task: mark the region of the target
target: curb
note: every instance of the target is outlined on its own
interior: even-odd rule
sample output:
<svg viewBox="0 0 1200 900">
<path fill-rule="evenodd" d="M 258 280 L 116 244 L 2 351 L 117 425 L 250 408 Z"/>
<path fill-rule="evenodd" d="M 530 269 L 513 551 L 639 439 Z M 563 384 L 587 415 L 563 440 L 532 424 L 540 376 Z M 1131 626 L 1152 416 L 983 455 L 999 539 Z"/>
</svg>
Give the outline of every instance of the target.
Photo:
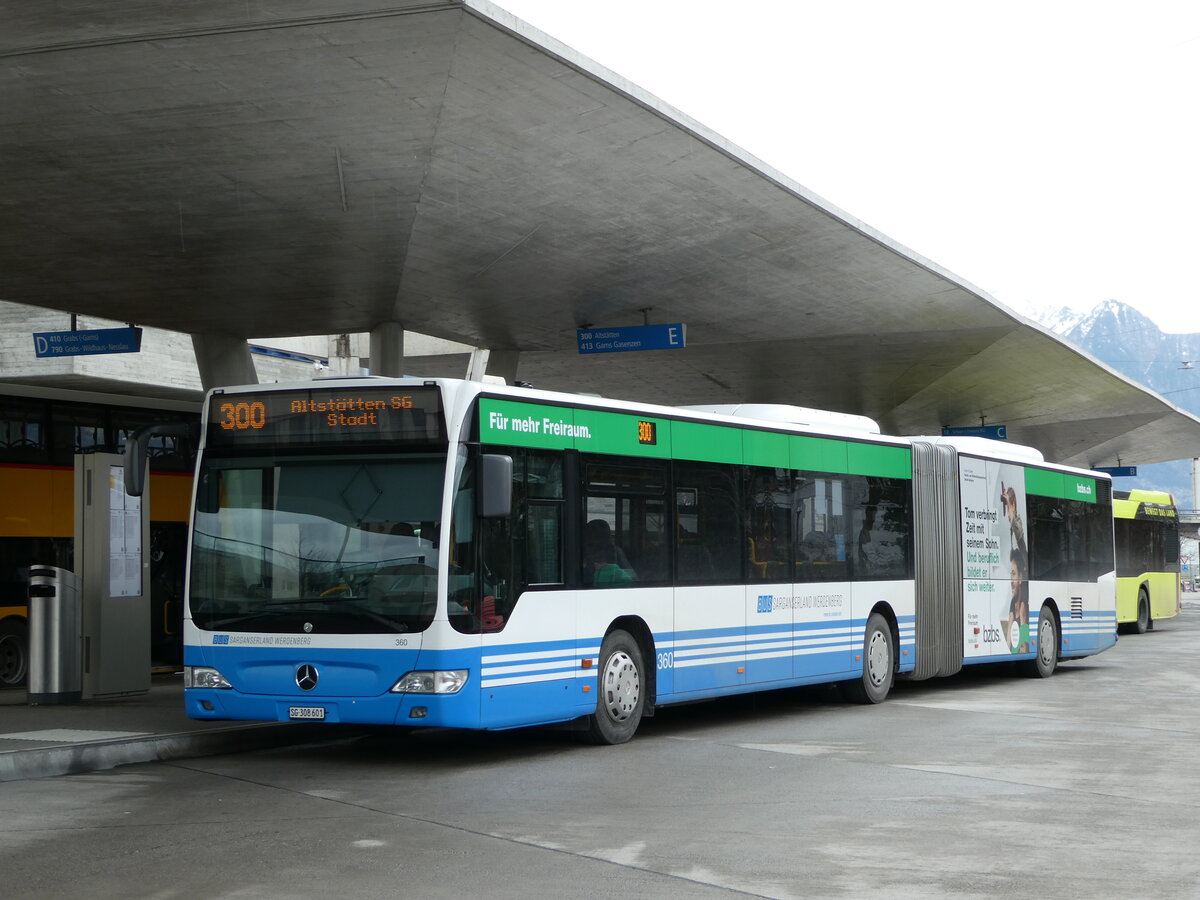
<svg viewBox="0 0 1200 900">
<path fill-rule="evenodd" d="M 264 723 L 201 731 L 151 735 L 118 741 L 97 741 L 0 753 L 0 782 L 40 778 L 110 769 L 123 765 L 260 750 L 307 743 L 324 743 L 362 734 L 358 729 L 332 729 L 327 725 L 280 723 Z"/>
</svg>

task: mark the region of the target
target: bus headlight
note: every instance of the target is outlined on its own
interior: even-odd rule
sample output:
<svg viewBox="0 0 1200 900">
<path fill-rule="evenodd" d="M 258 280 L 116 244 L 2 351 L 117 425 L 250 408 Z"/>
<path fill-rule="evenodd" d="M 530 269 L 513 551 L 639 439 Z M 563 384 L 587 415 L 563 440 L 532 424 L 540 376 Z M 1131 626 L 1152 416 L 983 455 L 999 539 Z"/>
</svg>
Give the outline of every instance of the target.
<svg viewBox="0 0 1200 900">
<path fill-rule="evenodd" d="M 197 666 L 184 666 L 184 688 L 232 689 L 232 685 L 216 668 Z"/>
<path fill-rule="evenodd" d="M 459 692 L 467 682 L 469 670 L 445 670 L 441 671 L 414 671 L 403 675 L 389 691 L 397 693 L 422 694 L 453 694 Z"/>
</svg>

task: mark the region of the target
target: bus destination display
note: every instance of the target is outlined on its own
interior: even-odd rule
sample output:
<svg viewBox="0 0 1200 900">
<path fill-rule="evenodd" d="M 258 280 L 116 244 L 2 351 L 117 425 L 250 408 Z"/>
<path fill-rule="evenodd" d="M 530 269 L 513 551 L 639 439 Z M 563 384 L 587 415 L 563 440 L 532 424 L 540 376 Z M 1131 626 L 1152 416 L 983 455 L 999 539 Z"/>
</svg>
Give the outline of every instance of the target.
<svg viewBox="0 0 1200 900">
<path fill-rule="evenodd" d="M 401 388 L 371 388 L 354 391 L 313 389 L 300 391 L 215 395 L 211 400 L 208 419 L 208 444 L 231 445 L 279 443 L 321 443 L 346 440 L 384 440 L 427 443 L 446 440 L 439 395 L 436 387 L 418 386 Z"/>
</svg>

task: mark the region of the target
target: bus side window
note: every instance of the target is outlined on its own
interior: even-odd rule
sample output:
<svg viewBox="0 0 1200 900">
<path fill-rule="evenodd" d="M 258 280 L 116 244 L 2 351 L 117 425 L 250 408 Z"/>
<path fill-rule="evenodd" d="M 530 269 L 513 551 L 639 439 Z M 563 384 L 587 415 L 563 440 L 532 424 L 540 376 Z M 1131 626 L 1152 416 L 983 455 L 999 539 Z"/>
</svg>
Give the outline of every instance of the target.
<svg viewBox="0 0 1200 900">
<path fill-rule="evenodd" d="M 21 398 L 8 397 L 0 401 L 0 463 L 49 463 L 49 452 L 46 443 L 48 406 L 43 402 Z"/>
<path fill-rule="evenodd" d="M 666 490 L 666 468 L 664 462 L 627 460 L 616 466 L 607 458 L 587 456 L 583 459 L 584 487 L 580 582 L 584 586 L 617 587 L 668 583 L 668 562 Z"/>
<path fill-rule="evenodd" d="M 717 584 L 734 583 L 742 580 L 743 544 L 739 468 L 703 463 L 677 463 L 675 469 L 676 520 L 676 584 Z"/>
<path fill-rule="evenodd" d="M 852 476 L 848 481 L 851 494 L 851 533 L 854 537 L 852 565 L 854 577 L 868 579 L 904 579 L 912 576 L 912 538 L 911 483 L 905 480 L 868 476 Z"/>
<path fill-rule="evenodd" d="M 747 530 L 746 551 L 747 572 L 750 579 L 756 581 L 789 582 L 793 579 L 792 552 L 793 548 L 792 531 L 792 473 L 787 469 L 747 467 L 747 488 L 745 492 Z"/>
<path fill-rule="evenodd" d="M 523 583 L 528 585 L 549 584 L 562 584 L 563 577 L 563 455 L 559 451 L 530 451 L 525 452 L 525 467 L 519 496 L 523 498 L 523 505 L 519 512 L 524 521 L 525 561 Z"/>
<path fill-rule="evenodd" d="M 845 483 L 840 476 L 811 473 L 803 473 L 797 477 L 794 507 L 796 522 L 794 533 L 796 537 L 797 581 L 811 582 L 845 579 L 848 573 L 846 539 L 847 524 Z"/>
<path fill-rule="evenodd" d="M 487 633 L 503 630 L 517 605 L 522 592 L 530 587 L 563 583 L 563 469 L 561 452 L 516 448 L 498 448 L 513 459 L 512 511 L 507 518 L 479 518 L 475 516 L 473 482 L 461 484 L 455 510 L 455 562 L 459 586 L 456 597 L 452 581 L 452 623 L 460 630 L 469 631 L 476 627 Z M 478 552 L 478 571 L 470 575 Z M 453 615 L 460 608 L 470 615 Z M 477 539 L 478 549 L 473 548 L 472 536 Z"/>
</svg>

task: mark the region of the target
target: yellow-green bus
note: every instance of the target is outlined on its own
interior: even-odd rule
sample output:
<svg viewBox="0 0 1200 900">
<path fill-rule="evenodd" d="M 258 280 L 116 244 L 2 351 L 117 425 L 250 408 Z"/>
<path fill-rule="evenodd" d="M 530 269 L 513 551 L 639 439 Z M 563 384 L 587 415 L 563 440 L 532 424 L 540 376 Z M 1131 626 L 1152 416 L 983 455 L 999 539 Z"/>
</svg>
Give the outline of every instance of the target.
<svg viewBox="0 0 1200 900">
<path fill-rule="evenodd" d="M 1181 608 L 1180 585 L 1180 547 L 1177 509 L 1171 493 L 1145 490 L 1113 491 L 1117 585 L 1117 619 L 1120 630 L 1141 634 L 1153 628 L 1156 621 L 1176 616 Z"/>
</svg>

